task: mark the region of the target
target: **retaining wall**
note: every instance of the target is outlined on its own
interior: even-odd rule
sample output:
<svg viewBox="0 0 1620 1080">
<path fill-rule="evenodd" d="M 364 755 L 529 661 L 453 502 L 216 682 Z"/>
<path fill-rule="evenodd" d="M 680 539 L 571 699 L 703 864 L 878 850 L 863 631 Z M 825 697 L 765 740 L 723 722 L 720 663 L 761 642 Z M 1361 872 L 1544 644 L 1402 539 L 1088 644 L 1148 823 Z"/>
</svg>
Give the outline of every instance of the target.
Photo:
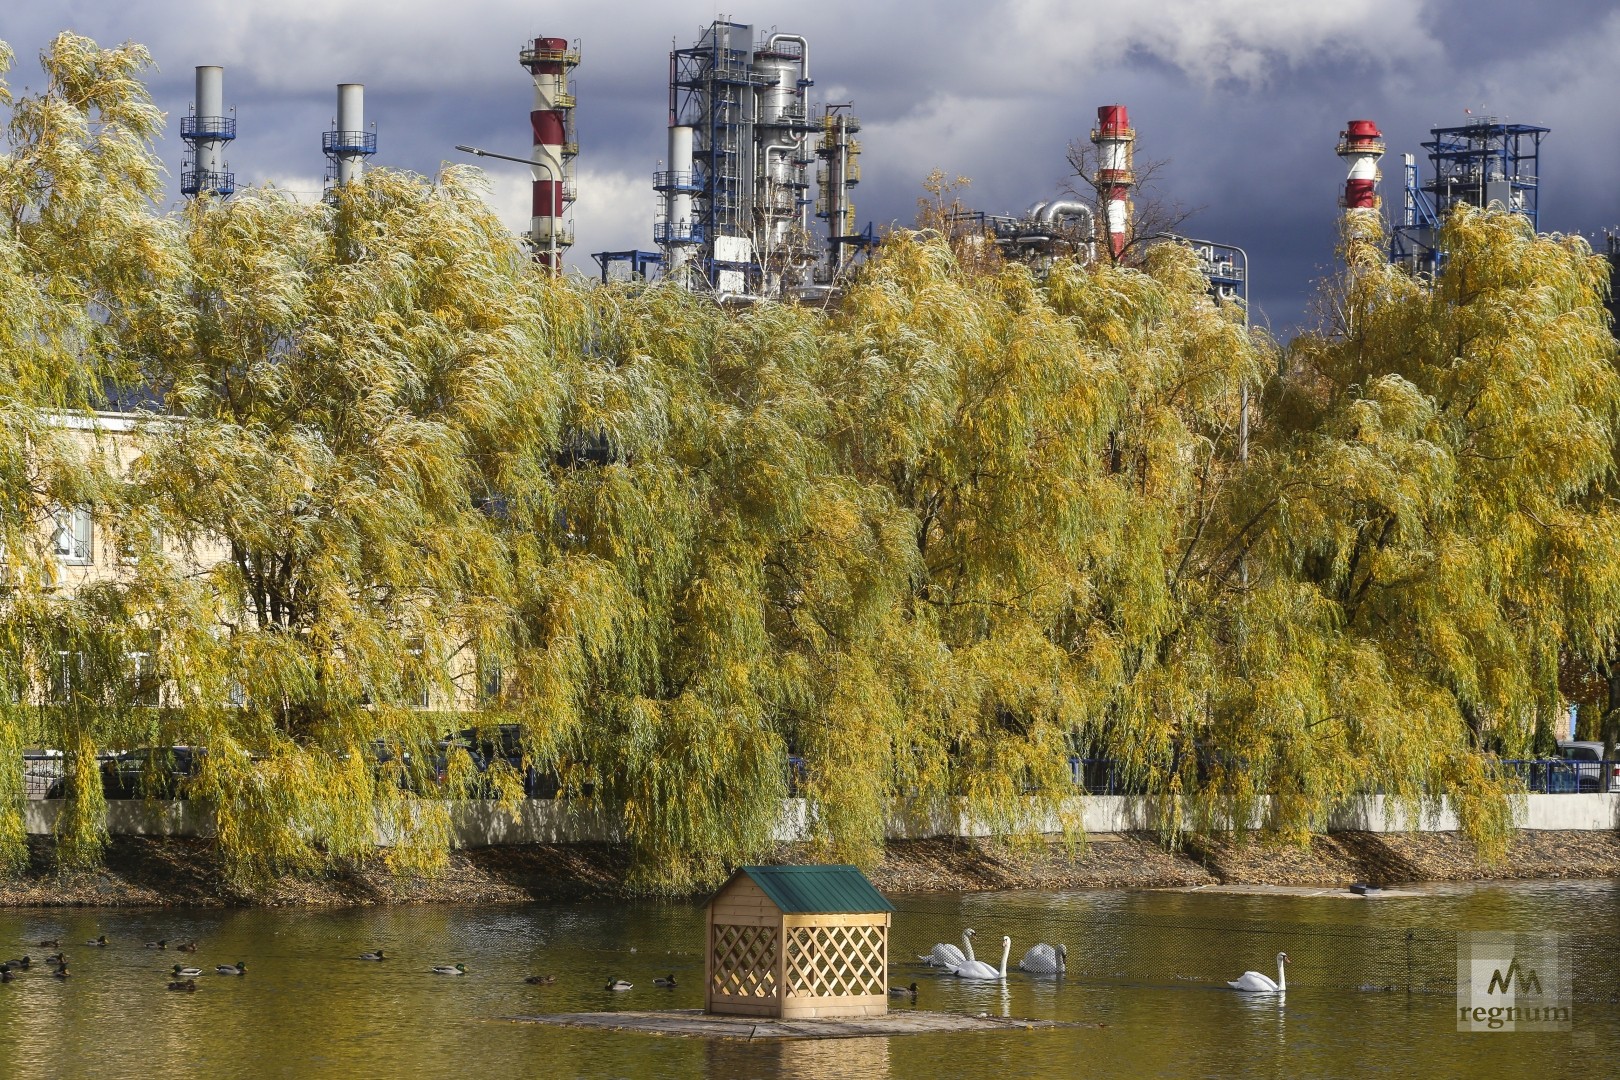
<svg viewBox="0 0 1620 1080">
<path fill-rule="evenodd" d="M 556 800 L 524 800 L 510 813 L 494 802 L 470 800 L 451 805 L 452 838 L 457 848 L 539 843 L 612 843 L 622 839 L 621 823 L 597 808 Z M 1140 796 L 1095 796 L 1072 797 L 1028 823 L 1049 834 L 1077 828 L 1095 834 L 1153 830 L 1159 818 L 1151 800 Z M 1526 830 L 1595 831 L 1620 829 L 1620 793 L 1590 794 L 1526 795 L 1515 801 L 1515 824 Z M 1329 817 L 1328 832 L 1453 832 L 1459 825 L 1447 800 L 1412 814 L 1394 799 L 1366 795 L 1340 808 Z M 160 836 L 207 836 L 213 832 L 212 816 L 201 804 L 113 800 L 108 803 L 108 830 L 115 835 Z M 951 806 L 896 804 L 885 832 L 890 839 L 990 836 L 994 825 Z M 812 824 L 808 805 L 804 799 L 785 799 L 775 831 L 779 843 L 808 839 Z M 52 834 L 65 805 L 61 800 L 31 800 L 25 805 L 25 823 L 29 834 Z M 1262 800 L 1250 827 L 1263 825 L 1266 808 Z"/>
</svg>

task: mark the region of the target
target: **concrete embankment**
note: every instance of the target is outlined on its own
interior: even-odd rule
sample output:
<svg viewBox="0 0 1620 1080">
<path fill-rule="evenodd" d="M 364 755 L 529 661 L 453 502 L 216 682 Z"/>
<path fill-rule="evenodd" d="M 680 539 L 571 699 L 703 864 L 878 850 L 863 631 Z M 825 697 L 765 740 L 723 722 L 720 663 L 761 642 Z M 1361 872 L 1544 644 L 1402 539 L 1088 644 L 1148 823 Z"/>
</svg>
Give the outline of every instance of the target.
<svg viewBox="0 0 1620 1080">
<path fill-rule="evenodd" d="M 1427 881 L 1620 878 L 1620 832 L 1535 830 L 1519 832 L 1503 861 L 1486 864 L 1459 833 L 1341 832 L 1315 838 L 1308 847 L 1274 846 L 1257 839 L 1195 838 L 1170 851 L 1153 834 L 1132 832 L 1100 835 L 1076 852 L 1057 844 L 1003 845 L 977 839 L 943 838 L 891 841 L 872 879 L 886 892 L 966 891 L 1011 889 L 1142 888 L 1230 884 L 1343 886 L 1358 880 L 1387 885 Z M 379 867 L 316 877 L 284 877 L 258 890 L 241 889 L 224 880 L 207 839 L 125 836 L 113 839 L 103 869 L 62 873 L 54 867 L 54 842 L 45 837 L 30 838 L 31 866 L 21 877 L 0 880 L 0 905 L 136 906 L 141 905 L 350 905 L 408 903 L 494 903 L 624 897 L 629 853 L 616 844 L 530 844 L 463 849 L 452 854 L 446 871 L 433 879 L 395 878 Z M 801 853 L 789 844 L 777 856 L 789 862 Z"/>
</svg>

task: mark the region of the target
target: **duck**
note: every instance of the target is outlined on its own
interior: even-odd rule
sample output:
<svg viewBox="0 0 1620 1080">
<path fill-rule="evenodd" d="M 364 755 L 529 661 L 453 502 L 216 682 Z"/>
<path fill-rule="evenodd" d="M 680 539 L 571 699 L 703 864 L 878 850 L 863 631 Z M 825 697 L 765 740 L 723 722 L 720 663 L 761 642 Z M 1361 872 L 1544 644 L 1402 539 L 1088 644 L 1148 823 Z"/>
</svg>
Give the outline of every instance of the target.
<svg viewBox="0 0 1620 1080">
<path fill-rule="evenodd" d="M 167 989 L 171 991 L 190 992 L 194 992 L 198 989 L 194 979 L 189 978 L 183 981 L 172 981 L 167 984 Z"/>
<path fill-rule="evenodd" d="M 39 942 L 40 947 L 61 948 L 61 939 L 48 939 Z"/>
<path fill-rule="evenodd" d="M 71 976 L 66 963 L 61 963 L 52 974 L 57 978 L 65 979 Z"/>
<path fill-rule="evenodd" d="M 8 982 L 12 981 L 16 978 L 15 974 L 9 966 L 0 964 L 0 982 Z"/>
<path fill-rule="evenodd" d="M 658 977 L 654 979 L 654 985 L 660 987 L 673 989 L 677 985 L 675 976 L 672 973 L 665 977 Z"/>
<path fill-rule="evenodd" d="M 167 950 L 167 939 L 159 939 L 161 940 L 151 941 L 144 943 L 144 948 L 148 949 Z"/>
<path fill-rule="evenodd" d="M 435 966 L 431 971 L 436 974 L 456 976 L 457 975 L 466 975 L 466 970 L 465 965 L 460 963 L 453 965 L 445 965 Z"/>
<path fill-rule="evenodd" d="M 28 954 L 24 956 L 5 961 L 4 963 L 11 968 L 23 970 L 29 970 L 31 966 L 31 958 Z"/>
<path fill-rule="evenodd" d="M 106 935 L 100 935 L 97 939 L 89 940 L 84 943 L 86 946 L 97 947 L 106 947 L 109 943 Z"/>
<path fill-rule="evenodd" d="M 524 981 L 528 984 L 535 985 L 551 985 L 555 983 L 557 977 L 552 974 L 534 974 L 526 977 Z"/>
<path fill-rule="evenodd" d="M 184 952 L 193 953 L 197 951 L 198 947 L 198 943 L 195 939 L 189 942 L 177 945 L 176 950 Z"/>
<path fill-rule="evenodd" d="M 383 961 L 385 958 L 383 949 L 377 949 L 376 951 L 359 954 L 358 959 L 365 961 Z"/>
<path fill-rule="evenodd" d="M 238 976 L 246 974 L 246 967 L 244 962 L 239 961 L 232 965 L 216 965 L 216 973 L 223 975 L 236 975 Z"/>
<path fill-rule="evenodd" d="M 918 993 L 918 984 L 913 982 L 907 987 L 890 987 L 888 991 L 889 996 L 894 997 L 909 997 L 915 1000 Z"/>
<path fill-rule="evenodd" d="M 172 967 L 172 974 L 177 978 L 187 978 L 201 976 L 203 973 L 201 969 L 194 967 L 184 967 L 181 965 L 177 964 Z"/>
<path fill-rule="evenodd" d="M 608 991 L 626 991 L 632 989 L 634 984 L 627 980 L 621 979 L 612 979 L 605 985 L 604 989 Z"/>
<path fill-rule="evenodd" d="M 66 962 L 65 954 L 59 951 L 46 957 L 45 962 L 49 964 L 59 964 Z"/>
</svg>

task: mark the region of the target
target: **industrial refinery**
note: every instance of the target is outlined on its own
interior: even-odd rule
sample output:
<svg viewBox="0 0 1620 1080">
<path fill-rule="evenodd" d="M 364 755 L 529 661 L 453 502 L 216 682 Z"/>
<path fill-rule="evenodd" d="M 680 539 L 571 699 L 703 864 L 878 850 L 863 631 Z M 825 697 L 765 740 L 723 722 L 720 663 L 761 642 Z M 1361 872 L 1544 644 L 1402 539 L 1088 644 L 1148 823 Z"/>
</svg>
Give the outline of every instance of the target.
<svg viewBox="0 0 1620 1080">
<path fill-rule="evenodd" d="M 603 279 L 667 280 L 732 301 L 824 299 L 835 294 L 844 275 L 879 239 L 873 224 L 860 225 L 854 195 L 861 178 L 861 122 L 853 102 L 815 102 L 811 41 L 804 35 L 717 18 L 689 45 L 668 53 L 667 140 L 649 173 L 658 204 L 646 248 L 593 252 Z M 947 225 L 957 238 L 994 246 L 1002 258 L 1043 271 L 1059 258 L 1126 262 L 1148 243 L 1181 242 L 1193 249 L 1217 299 L 1249 301 L 1248 252 L 1232 242 L 1137 230 L 1135 133 L 1125 103 L 1098 105 L 1089 138 L 1092 150 L 1076 196 L 1035 200 L 1021 213 L 951 208 Z M 1444 265 L 1439 223 L 1454 206 L 1504 207 L 1538 222 L 1540 146 L 1549 128 L 1481 116 L 1459 126 L 1435 127 L 1424 144 L 1431 171 L 1422 177 L 1414 153 L 1402 154 L 1400 199 L 1391 214 L 1388 258 L 1418 274 L 1434 274 Z M 581 62 L 580 43 L 545 34 L 523 41 L 516 58 L 532 83 L 531 154 L 523 159 L 463 146 L 458 150 L 525 163 L 533 174 L 528 244 L 537 262 L 558 274 L 575 238 L 572 211 L 578 195 L 575 162 L 581 151 L 574 74 Z M 198 66 L 195 103 L 180 124 L 188 155 L 180 174 L 184 195 L 229 198 L 237 187 L 224 153 L 237 136 L 235 112 L 226 108 L 222 67 Z M 366 160 L 378 152 L 376 127 L 366 123 L 363 84 L 338 84 L 333 125 L 321 137 L 326 189 L 361 182 Z M 1336 151 L 1348 168 L 1340 206 L 1347 210 L 1379 210 L 1385 138 L 1374 120 L 1357 119 L 1341 131 Z"/>
</svg>

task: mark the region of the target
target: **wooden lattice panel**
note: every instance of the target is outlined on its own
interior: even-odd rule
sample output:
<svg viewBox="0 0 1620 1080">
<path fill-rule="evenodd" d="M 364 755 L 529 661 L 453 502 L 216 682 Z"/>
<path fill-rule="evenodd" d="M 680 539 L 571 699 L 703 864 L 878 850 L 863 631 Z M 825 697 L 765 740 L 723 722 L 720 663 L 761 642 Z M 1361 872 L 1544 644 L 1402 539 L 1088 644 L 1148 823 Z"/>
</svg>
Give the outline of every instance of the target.
<svg viewBox="0 0 1620 1080">
<path fill-rule="evenodd" d="M 884 966 L 886 926 L 868 925 L 798 926 L 787 928 L 786 978 L 787 997 L 854 997 L 886 995 Z"/>
<path fill-rule="evenodd" d="M 713 950 L 711 960 L 712 993 L 737 997 L 775 998 L 776 994 L 777 931 L 774 926 L 733 925 L 716 923 L 713 928 Z"/>
</svg>

